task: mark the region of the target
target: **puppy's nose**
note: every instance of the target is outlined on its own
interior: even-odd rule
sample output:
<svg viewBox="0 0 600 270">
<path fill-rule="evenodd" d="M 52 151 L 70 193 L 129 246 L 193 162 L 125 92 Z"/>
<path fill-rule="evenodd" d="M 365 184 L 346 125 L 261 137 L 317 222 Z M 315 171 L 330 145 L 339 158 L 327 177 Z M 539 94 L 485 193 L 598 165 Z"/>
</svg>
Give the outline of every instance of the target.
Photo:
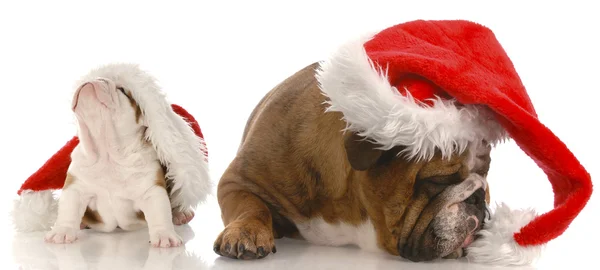
<svg viewBox="0 0 600 270">
<path fill-rule="evenodd" d="M 106 107 L 108 107 L 111 102 L 111 97 L 107 90 L 107 86 L 103 83 L 98 81 L 92 81 L 86 83 L 82 85 L 78 94 L 77 100 L 85 99 L 86 100 L 96 100 Z"/>
<path fill-rule="evenodd" d="M 89 83 L 86 83 L 82 86 L 80 91 L 79 98 L 96 97 L 95 90 L 95 88 L 93 84 L 88 82 Z"/>
<path fill-rule="evenodd" d="M 72 109 L 75 110 L 79 104 L 81 99 L 85 99 L 87 100 L 90 98 L 95 98 L 95 91 L 93 85 L 90 83 L 85 83 L 77 89 L 73 98 L 72 105 Z"/>
</svg>

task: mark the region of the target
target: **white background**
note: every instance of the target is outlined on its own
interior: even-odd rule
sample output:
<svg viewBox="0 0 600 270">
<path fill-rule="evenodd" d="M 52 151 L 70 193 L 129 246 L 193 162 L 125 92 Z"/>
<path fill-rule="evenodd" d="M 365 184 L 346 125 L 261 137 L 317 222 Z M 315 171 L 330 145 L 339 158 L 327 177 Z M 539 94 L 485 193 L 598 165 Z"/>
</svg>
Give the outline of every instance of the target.
<svg viewBox="0 0 600 270">
<path fill-rule="evenodd" d="M 411 264 L 395 258 L 370 254 L 351 248 L 325 248 L 288 240 L 278 242 L 278 253 L 258 262 L 238 262 L 217 257 L 212 252 L 212 242 L 222 228 L 219 210 L 213 198 L 200 209 L 190 227 L 179 228 L 188 234 L 187 253 L 150 250 L 147 245 L 145 232 L 122 235 L 90 235 L 88 239 L 69 247 L 50 247 L 42 243 L 41 234 L 14 235 L 7 213 L 21 183 L 74 135 L 75 125 L 69 107 L 75 80 L 94 66 L 115 61 L 139 63 L 159 79 L 171 102 L 181 105 L 197 118 L 205 135 L 209 150 L 211 175 L 216 182 L 234 156 L 248 115 L 262 96 L 278 83 L 306 65 L 323 59 L 345 40 L 403 22 L 416 19 L 466 19 L 481 23 L 491 28 L 511 58 L 525 85 L 542 121 L 562 139 L 593 176 L 598 173 L 598 107 L 600 47 L 598 9 L 593 1 L 495 1 L 365 1 L 218 1 L 71 1 L 0 1 L 0 90 L 3 96 L 0 111 L 2 160 L 0 169 L 5 187 L 1 191 L 0 211 L 3 216 L 0 226 L 4 251 L 13 257 L 0 261 L 1 269 L 82 269 L 140 269 L 143 265 L 157 269 L 220 268 L 333 268 L 370 269 L 374 268 L 473 269 L 480 267 L 462 262 L 441 262 L 437 264 Z M 493 150 L 490 177 L 492 200 L 506 202 L 515 207 L 533 207 L 542 212 L 552 209 L 553 197 L 550 185 L 543 173 L 512 141 Z M 598 205 L 595 194 L 586 208 L 563 235 L 550 243 L 539 265 L 540 269 L 561 268 L 571 265 L 579 267 L 596 260 L 598 241 Z"/>
</svg>

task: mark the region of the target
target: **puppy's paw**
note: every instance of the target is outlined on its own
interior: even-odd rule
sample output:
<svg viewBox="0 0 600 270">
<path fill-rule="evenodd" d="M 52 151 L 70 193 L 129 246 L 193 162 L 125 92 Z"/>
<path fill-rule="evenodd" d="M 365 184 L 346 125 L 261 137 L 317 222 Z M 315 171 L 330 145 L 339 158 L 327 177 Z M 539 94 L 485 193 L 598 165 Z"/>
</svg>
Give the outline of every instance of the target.
<svg viewBox="0 0 600 270">
<path fill-rule="evenodd" d="M 258 221 L 240 221 L 229 224 L 220 234 L 215 241 L 213 250 L 219 255 L 239 259 L 260 259 L 265 257 L 270 253 L 276 253 L 276 251 L 273 234 L 271 229 Z"/>
<path fill-rule="evenodd" d="M 182 246 L 183 242 L 182 238 L 173 230 L 157 230 L 150 233 L 150 242 L 153 247 L 159 247 L 164 248 L 175 247 Z"/>
<path fill-rule="evenodd" d="M 173 218 L 172 220 L 174 225 L 183 225 L 188 223 L 194 218 L 195 214 L 193 210 L 184 210 L 182 211 L 174 211 L 173 214 Z"/>
<path fill-rule="evenodd" d="M 51 230 L 51 231 L 47 233 L 44 239 L 45 241 L 49 243 L 62 244 L 66 244 L 71 243 L 77 240 L 78 238 L 78 234 L 79 230 L 77 229 L 65 227 L 56 227 Z"/>
</svg>

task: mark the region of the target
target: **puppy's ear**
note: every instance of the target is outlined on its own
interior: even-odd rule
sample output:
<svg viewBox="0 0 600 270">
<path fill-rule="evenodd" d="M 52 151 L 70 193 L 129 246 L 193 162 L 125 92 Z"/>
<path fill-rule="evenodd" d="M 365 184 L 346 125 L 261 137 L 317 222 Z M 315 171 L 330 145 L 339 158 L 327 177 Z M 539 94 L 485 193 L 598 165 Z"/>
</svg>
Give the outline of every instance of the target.
<svg viewBox="0 0 600 270">
<path fill-rule="evenodd" d="M 355 133 L 353 133 L 346 137 L 345 142 L 345 148 L 348 160 L 353 169 L 361 171 L 367 170 L 373 166 L 381 156 L 383 151 L 375 148 L 379 147 L 364 138 L 360 136 Z"/>
</svg>

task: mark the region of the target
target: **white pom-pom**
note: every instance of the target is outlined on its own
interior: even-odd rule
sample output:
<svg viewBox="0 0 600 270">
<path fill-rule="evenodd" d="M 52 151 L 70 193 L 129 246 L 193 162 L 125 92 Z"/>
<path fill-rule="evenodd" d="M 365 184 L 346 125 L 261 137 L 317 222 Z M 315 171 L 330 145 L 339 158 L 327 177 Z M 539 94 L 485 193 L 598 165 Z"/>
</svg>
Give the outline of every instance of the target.
<svg viewBox="0 0 600 270">
<path fill-rule="evenodd" d="M 15 200 L 13 209 L 11 214 L 12 216 L 15 229 L 20 232 L 48 231 L 53 226 L 57 216 L 58 203 L 51 190 L 39 191 L 24 190 L 21 194 L 19 199 Z"/>
<path fill-rule="evenodd" d="M 502 203 L 496 207 L 491 219 L 487 220 L 482 230 L 478 233 L 480 237 L 467 248 L 467 259 L 471 262 L 504 266 L 513 266 L 530 265 L 540 256 L 544 246 L 532 246 L 524 247 L 519 245 L 514 239 L 513 235 L 537 216 L 537 214 L 533 209 L 513 210 L 509 208 L 506 204 Z"/>
</svg>

